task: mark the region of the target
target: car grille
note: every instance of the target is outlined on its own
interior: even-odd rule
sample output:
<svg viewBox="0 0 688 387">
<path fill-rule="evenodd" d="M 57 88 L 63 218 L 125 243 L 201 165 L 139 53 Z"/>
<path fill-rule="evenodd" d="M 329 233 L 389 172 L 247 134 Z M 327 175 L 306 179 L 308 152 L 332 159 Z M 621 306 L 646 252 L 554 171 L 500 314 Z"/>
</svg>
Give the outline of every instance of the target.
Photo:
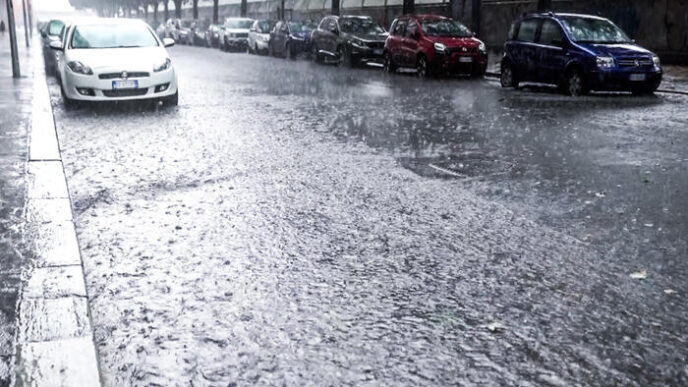
<svg viewBox="0 0 688 387">
<path fill-rule="evenodd" d="M 117 72 L 115 73 L 109 73 L 99 74 L 99 79 L 105 80 L 110 79 L 112 79 L 125 78 L 122 76 L 123 72 Z M 135 78 L 148 77 L 151 75 L 147 72 L 126 72 L 127 74 L 127 78 Z"/>
<path fill-rule="evenodd" d="M 384 42 L 368 42 L 367 45 L 369 48 L 376 49 L 380 49 L 384 48 Z"/>
<path fill-rule="evenodd" d="M 109 90 L 102 90 L 103 94 L 107 97 L 123 97 L 138 96 L 145 95 L 148 90 L 146 87 L 141 89 L 131 89 Z"/>
<path fill-rule="evenodd" d="M 229 37 L 240 38 L 246 38 L 248 37 L 248 33 L 234 33 L 229 35 L 231 36 Z"/>
<path fill-rule="evenodd" d="M 640 58 L 620 58 L 617 60 L 619 67 L 631 67 L 650 66 L 654 64 L 651 58 L 642 57 Z"/>
<path fill-rule="evenodd" d="M 447 50 L 448 53 L 474 53 L 478 52 L 478 51 L 477 47 L 448 47 Z"/>
</svg>

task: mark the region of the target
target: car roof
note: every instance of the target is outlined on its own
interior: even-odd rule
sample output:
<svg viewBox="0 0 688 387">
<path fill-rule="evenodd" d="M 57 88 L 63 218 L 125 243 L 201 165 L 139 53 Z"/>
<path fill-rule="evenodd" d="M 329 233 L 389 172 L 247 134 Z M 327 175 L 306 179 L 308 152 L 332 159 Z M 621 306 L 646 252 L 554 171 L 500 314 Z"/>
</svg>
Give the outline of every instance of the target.
<svg viewBox="0 0 688 387">
<path fill-rule="evenodd" d="M 147 25 L 144 21 L 139 19 L 119 18 L 104 18 L 86 17 L 84 18 L 80 18 L 70 19 L 68 23 L 73 26 L 88 25 Z"/>
<path fill-rule="evenodd" d="M 343 15 L 339 17 L 342 18 L 351 18 L 368 19 L 372 19 L 372 17 L 371 16 L 363 15 Z"/>
<path fill-rule="evenodd" d="M 594 15 L 585 14 L 567 13 L 542 12 L 539 13 L 524 13 L 521 18 L 536 17 L 551 17 L 555 18 L 570 17 L 576 17 L 589 19 L 602 20 L 608 20 L 608 19 L 600 16 Z"/>
</svg>

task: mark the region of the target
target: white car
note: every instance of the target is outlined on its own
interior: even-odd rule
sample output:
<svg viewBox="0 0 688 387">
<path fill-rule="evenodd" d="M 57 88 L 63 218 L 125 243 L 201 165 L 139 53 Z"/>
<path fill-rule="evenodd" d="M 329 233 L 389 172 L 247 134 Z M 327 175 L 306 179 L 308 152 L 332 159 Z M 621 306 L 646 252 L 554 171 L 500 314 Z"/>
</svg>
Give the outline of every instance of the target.
<svg viewBox="0 0 688 387">
<path fill-rule="evenodd" d="M 270 36 L 270 32 L 273 28 L 276 22 L 272 20 L 256 20 L 249 31 L 248 36 L 248 49 L 249 53 L 267 53 L 268 51 Z"/>
<path fill-rule="evenodd" d="M 119 18 L 115 19 L 99 18 L 90 20 L 75 22 L 71 24 L 63 41 L 51 41 L 50 47 L 61 52 L 61 59 L 58 64 L 58 69 L 63 101 L 67 107 L 78 101 L 111 101 L 145 99 L 158 99 L 170 105 L 178 105 L 178 86 L 176 73 L 166 48 L 175 44 L 171 39 L 160 39 L 148 25 L 140 20 Z"/>
<path fill-rule="evenodd" d="M 222 50 L 233 51 L 247 51 L 248 36 L 249 30 L 254 23 L 254 19 L 244 18 L 227 18 L 222 28 L 222 38 L 220 42 L 220 47 Z"/>
</svg>

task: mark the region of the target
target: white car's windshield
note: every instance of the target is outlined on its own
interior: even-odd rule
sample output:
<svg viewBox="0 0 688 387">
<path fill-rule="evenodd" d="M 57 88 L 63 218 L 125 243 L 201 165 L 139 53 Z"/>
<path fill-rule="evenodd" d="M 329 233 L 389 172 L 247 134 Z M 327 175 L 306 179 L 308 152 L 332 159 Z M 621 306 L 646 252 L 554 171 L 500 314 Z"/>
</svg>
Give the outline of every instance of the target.
<svg viewBox="0 0 688 387">
<path fill-rule="evenodd" d="M 71 43 L 71 47 L 75 49 L 91 49 L 114 48 L 147 47 L 157 46 L 158 43 L 151 31 L 143 25 L 114 25 L 95 25 L 77 26 L 72 36 Z"/>
<path fill-rule="evenodd" d="M 630 42 L 630 38 L 618 27 L 609 20 L 579 17 L 562 17 L 561 20 L 574 41 L 578 43 L 596 43 L 600 44 L 626 43 Z"/>
<path fill-rule="evenodd" d="M 225 24 L 225 27 L 231 29 L 249 29 L 253 23 L 253 21 L 251 20 L 245 20 L 238 19 L 234 20 L 227 20 Z"/>
</svg>

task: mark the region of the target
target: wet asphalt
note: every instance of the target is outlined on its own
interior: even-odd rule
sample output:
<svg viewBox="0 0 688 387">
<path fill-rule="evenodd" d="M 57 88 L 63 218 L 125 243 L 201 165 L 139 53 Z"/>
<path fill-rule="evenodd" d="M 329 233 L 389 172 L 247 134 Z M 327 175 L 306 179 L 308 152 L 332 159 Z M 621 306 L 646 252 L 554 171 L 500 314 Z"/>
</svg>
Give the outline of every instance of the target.
<svg viewBox="0 0 688 387">
<path fill-rule="evenodd" d="M 417 386 L 440 385 L 521 386 L 655 386 L 688 384 L 688 305 L 683 301 L 688 284 L 687 233 L 688 96 L 661 94 L 643 97 L 606 94 L 572 99 L 545 88 L 502 90 L 495 81 L 468 79 L 419 80 L 411 74 L 386 75 L 377 69 L 349 69 L 179 45 L 170 50 L 180 79 L 180 107 L 163 109 L 140 104 L 93 106 L 64 111 L 55 80 L 49 80 L 64 162 L 74 205 L 100 359 L 105 385 L 310 386 Z M 645 280 L 630 276 L 645 270 Z"/>
</svg>

